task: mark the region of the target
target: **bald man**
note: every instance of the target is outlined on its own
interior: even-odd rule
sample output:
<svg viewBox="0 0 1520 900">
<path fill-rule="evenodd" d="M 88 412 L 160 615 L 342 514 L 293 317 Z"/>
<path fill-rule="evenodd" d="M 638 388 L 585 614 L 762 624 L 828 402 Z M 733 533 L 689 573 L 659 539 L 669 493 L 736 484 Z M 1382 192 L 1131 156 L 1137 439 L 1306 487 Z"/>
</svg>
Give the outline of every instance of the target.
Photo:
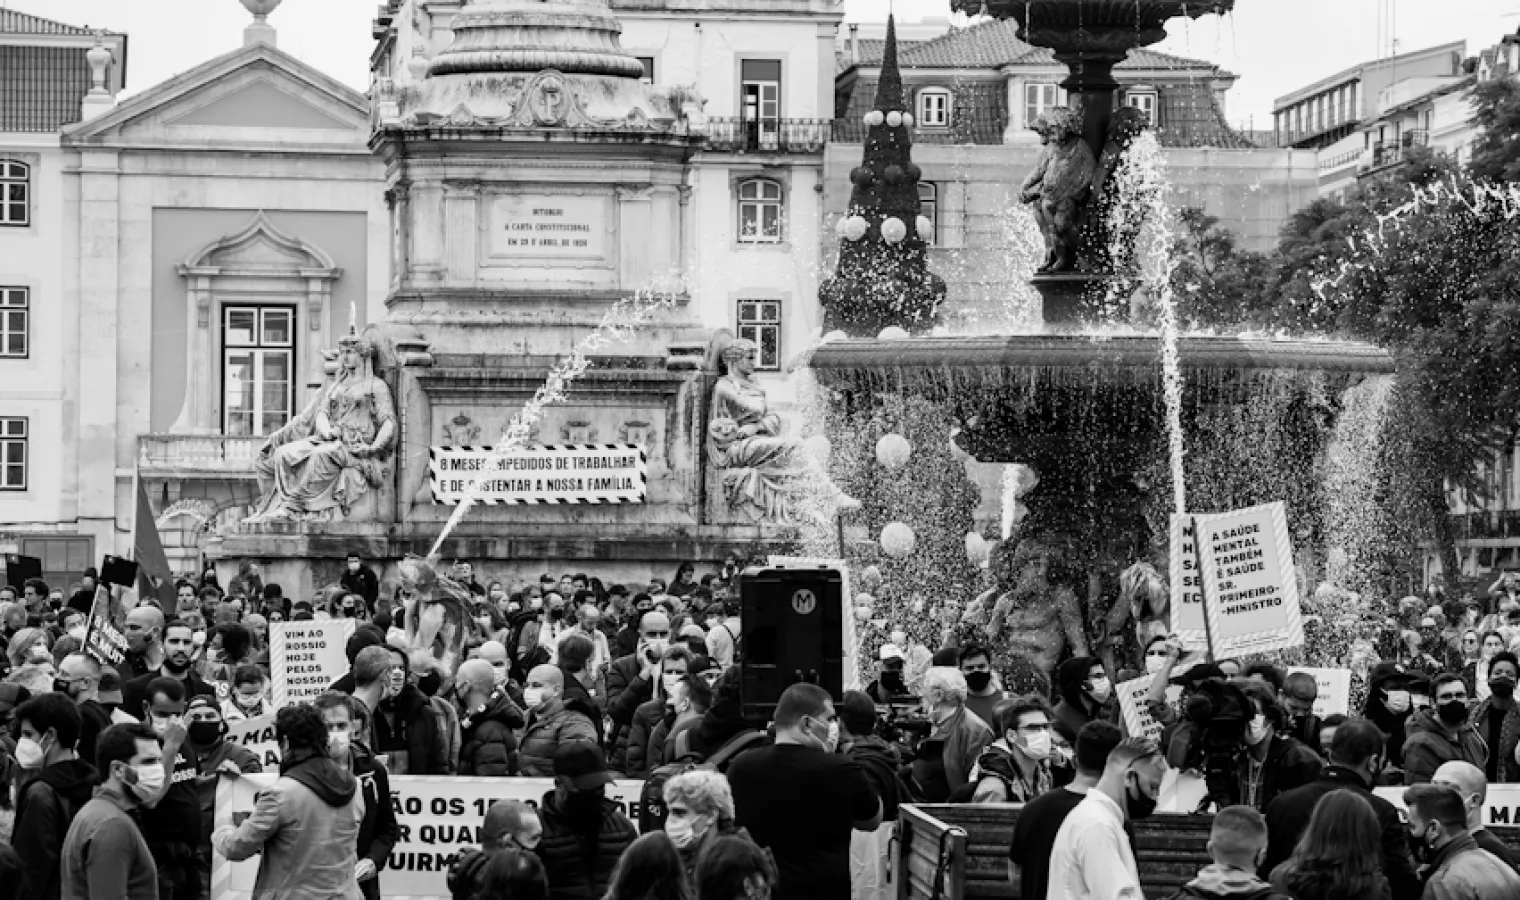
<svg viewBox="0 0 1520 900">
<path fill-rule="evenodd" d="M 455 691 L 459 700 L 461 738 L 459 764 L 459 775 L 490 776 L 517 775 L 517 755 L 518 743 L 514 732 L 525 724 L 525 715 L 504 689 L 496 684 L 496 672 L 491 662 L 478 658 L 463 662 L 455 676 Z"/>
<path fill-rule="evenodd" d="M 1467 828 L 1479 847 L 1498 858 L 1520 875 L 1520 864 L 1514 851 L 1484 827 L 1483 814 L 1487 796 L 1488 782 L 1483 771 L 1470 763 L 1462 761 L 1452 761 L 1440 765 L 1432 777 L 1432 784 L 1452 787 L 1461 795 L 1467 814 Z"/>
<path fill-rule="evenodd" d="M 619 773 L 626 770 L 627 743 L 634 713 L 640 705 L 654 698 L 654 683 L 658 680 L 663 654 L 670 644 L 671 622 L 663 612 L 651 611 L 642 615 L 639 621 L 639 638 L 634 652 L 614 660 L 608 667 L 606 679 L 606 707 L 614 728 L 607 742 L 614 748 L 608 759 L 609 768 Z"/>
<path fill-rule="evenodd" d="M 100 664 L 93 658 L 84 653 L 71 653 L 61 661 L 54 682 L 54 689 L 68 696 L 78 709 L 82 721 L 76 748 L 80 759 L 93 763 L 96 756 L 96 742 L 99 734 L 112 724 L 110 712 L 100 703 L 98 697 L 102 671 Z"/>
<path fill-rule="evenodd" d="M 520 774 L 525 776 L 554 777 L 554 757 L 558 749 L 565 744 L 578 741 L 594 745 L 597 741 L 596 729 L 589 715 L 574 704 L 567 708 L 564 699 L 564 674 L 557 666 L 546 664 L 531 669 L 524 692 L 524 702 L 528 712 L 527 721 L 519 746 L 518 757 Z"/>
<path fill-rule="evenodd" d="M 493 685 L 498 688 L 505 688 L 509 677 L 511 664 L 508 653 L 504 645 L 500 641 L 490 640 L 482 644 L 476 652 L 476 659 L 487 662 L 493 670 Z"/>
<path fill-rule="evenodd" d="M 160 669 L 164 659 L 162 641 L 165 619 L 161 610 L 153 606 L 141 606 L 133 609 L 127 614 L 122 632 L 127 641 L 128 647 L 125 660 L 116 667 L 123 683 Z"/>
</svg>

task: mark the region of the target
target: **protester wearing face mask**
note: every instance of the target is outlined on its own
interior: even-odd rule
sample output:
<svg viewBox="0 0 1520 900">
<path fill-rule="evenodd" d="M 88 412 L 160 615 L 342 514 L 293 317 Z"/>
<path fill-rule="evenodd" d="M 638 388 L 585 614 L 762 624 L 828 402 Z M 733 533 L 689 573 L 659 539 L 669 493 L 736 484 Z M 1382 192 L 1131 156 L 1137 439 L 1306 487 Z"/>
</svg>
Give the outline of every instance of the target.
<svg viewBox="0 0 1520 900">
<path fill-rule="evenodd" d="M 619 859 L 637 837 L 637 831 L 617 803 L 606 797 L 606 786 L 613 781 L 601 749 L 593 743 L 570 742 L 558 748 L 551 763 L 556 789 L 545 797 L 541 807 L 542 833 L 537 855 L 543 862 L 556 899 L 567 900 L 598 900 L 606 896 Z"/>
<path fill-rule="evenodd" d="M 895 701 L 901 701 L 911 697 L 907 687 L 904 674 L 905 656 L 900 647 L 894 643 L 882 644 L 878 654 L 881 668 L 877 679 L 866 686 L 866 692 L 877 705 L 885 705 Z"/>
<path fill-rule="evenodd" d="M 192 629 L 188 624 L 175 620 L 162 627 L 162 641 L 155 640 L 150 646 L 158 648 L 160 655 L 158 666 L 153 670 L 122 684 L 124 705 L 128 712 L 137 715 L 147 701 L 147 689 L 151 682 L 160 677 L 168 677 L 180 681 L 187 696 L 216 696 L 216 690 L 195 671 L 194 659 L 195 649 Z"/>
<path fill-rule="evenodd" d="M 376 760 L 364 743 L 368 730 L 365 724 L 365 708 L 354 697 L 330 691 L 317 697 L 312 703 L 321 716 L 328 732 L 328 754 L 340 769 L 345 769 L 357 779 L 365 810 L 357 834 L 355 877 L 366 900 L 380 900 L 379 876 L 399 835 L 399 830 L 392 804 L 387 771 Z"/>
<path fill-rule="evenodd" d="M 912 763 L 912 777 L 918 788 L 919 796 L 930 802 L 946 802 L 954 792 L 970 783 L 971 772 L 984 748 L 993 742 L 995 736 L 990 727 L 965 707 L 967 688 L 964 675 L 956 668 L 949 666 L 934 666 L 926 672 L 920 696 L 922 707 L 932 726 L 929 735 L 918 744 L 916 758 Z"/>
<path fill-rule="evenodd" d="M 98 701 L 102 670 L 100 664 L 92 657 L 84 653 L 72 653 L 61 660 L 51 689 L 68 697 L 77 706 L 81 719 L 78 744 L 74 749 L 87 761 L 94 758 L 98 735 L 113 724 L 110 711 Z"/>
<path fill-rule="evenodd" d="M 996 708 L 1007 698 L 1007 694 L 999 687 L 992 671 L 990 655 L 986 649 L 976 644 L 968 644 L 959 651 L 958 664 L 967 682 L 968 692 L 966 704 L 969 709 L 990 726 L 996 721 Z"/>
<path fill-rule="evenodd" d="M 628 742 L 631 732 L 633 717 L 640 705 L 654 699 L 664 654 L 670 645 L 671 627 L 669 618 L 661 612 L 649 612 L 639 619 L 639 641 L 633 653 L 615 660 L 610 664 L 606 677 L 607 713 L 613 724 L 613 734 L 608 738 L 613 750 L 609 763 L 614 771 L 626 771 Z"/>
<path fill-rule="evenodd" d="M 1496 857 L 1513 870 L 1520 874 L 1520 851 L 1513 849 L 1500 838 L 1485 827 L 1484 821 L 1487 810 L 1488 782 L 1482 771 L 1465 762 L 1452 762 L 1441 765 L 1432 779 L 1432 785 L 1451 787 L 1460 794 L 1467 814 L 1467 826 L 1469 832 L 1478 846 Z"/>
<path fill-rule="evenodd" d="M 1505 650 L 1505 641 L 1498 632 L 1486 632 L 1478 636 L 1478 650 L 1476 659 L 1471 661 L 1463 668 L 1462 673 L 1471 693 L 1480 701 L 1489 699 L 1489 667 L 1493 658 Z"/>
<path fill-rule="evenodd" d="M 1147 818 L 1155 811 L 1161 783 L 1168 767 L 1155 741 L 1131 736 L 1120 743 L 1109 755 L 1102 777 L 1066 817 L 1056 836 L 1050 859 L 1049 890 L 1051 896 L 1108 898 L 1143 897 L 1139 875 L 1124 825 Z"/>
<path fill-rule="evenodd" d="M 1510 900 L 1520 896 L 1520 875 L 1499 859 L 1480 848 L 1468 831 L 1467 810 L 1458 791 L 1451 787 L 1423 783 L 1405 790 L 1403 798 L 1408 811 L 1410 844 L 1417 858 L 1427 865 L 1425 898 L 1463 898 L 1467 900 Z"/>
<path fill-rule="evenodd" d="M 999 710 L 995 720 L 1002 736 L 982 752 L 972 773 L 973 803 L 1025 803 L 1051 790 L 1056 784 L 1052 762 L 1059 759 L 1053 751 L 1053 733 L 1050 708 L 1040 697 L 1024 697 L 1007 701 Z"/>
<path fill-rule="evenodd" d="M 361 596 L 368 608 L 373 609 L 377 603 L 379 585 L 376 573 L 368 566 L 363 563 L 358 552 L 350 552 L 347 557 L 344 571 L 340 579 L 340 585 L 343 590 Z"/>
<path fill-rule="evenodd" d="M 1286 718 L 1282 731 L 1318 752 L 1322 722 L 1313 712 L 1318 696 L 1318 685 L 1314 676 L 1304 672 L 1294 672 L 1287 675 L 1279 698 Z"/>
<path fill-rule="evenodd" d="M 1489 753 L 1487 763 L 1482 769 L 1489 782 L 1520 782 L 1520 762 L 1517 758 L 1517 750 L 1520 746 L 1520 706 L 1515 699 L 1516 684 L 1520 679 L 1520 659 L 1508 651 L 1499 651 L 1488 660 L 1486 686 L 1489 695 L 1474 709 L 1471 719 L 1475 730 L 1487 745 Z"/>
<path fill-rule="evenodd" d="M 1095 657 L 1077 656 L 1062 662 L 1057 668 L 1056 683 L 1059 702 L 1053 712 L 1054 727 L 1069 744 L 1073 744 L 1082 726 L 1093 720 L 1118 721 L 1118 705 L 1114 698 L 1113 685 L 1101 661 Z"/>
<path fill-rule="evenodd" d="M 232 778 L 242 774 L 263 772 L 262 762 L 253 752 L 235 742 L 226 740 L 227 726 L 215 698 L 201 696 L 193 698 L 187 707 L 185 717 L 188 740 L 197 759 L 196 785 L 203 825 L 202 840 L 197 853 L 197 874 L 201 885 L 209 884 L 212 861 L 210 834 L 215 812 L 215 799 L 219 782 L 224 778 Z"/>
<path fill-rule="evenodd" d="M 454 689 L 459 706 L 461 743 L 458 774 L 468 776 L 508 776 L 517 774 L 517 748 L 516 730 L 522 728 L 526 721 L 524 713 L 495 681 L 495 672 L 490 663 L 482 659 L 472 659 L 461 664 L 455 676 Z"/>
<path fill-rule="evenodd" d="M 498 641 L 491 640 L 482 644 L 475 653 L 475 658 L 485 661 L 492 667 L 493 687 L 504 691 L 508 689 L 511 676 L 511 665 L 505 645 Z M 514 700 L 520 699 L 514 695 Z"/>
<path fill-rule="evenodd" d="M 74 610 L 68 610 L 59 619 L 59 635 L 52 645 L 52 654 L 55 665 L 59 663 L 69 654 L 81 651 L 86 634 L 87 614 Z"/>
<path fill-rule="evenodd" d="M 63 897 L 114 897 L 129 900 L 158 900 L 159 894 L 155 863 L 143 834 L 131 814 L 159 794 L 165 778 L 159 739 L 146 724 L 121 724 L 109 728 L 100 735 L 97 761 L 104 767 L 104 780 L 94 795 L 78 812 L 64 842 L 61 873 Z"/>
<path fill-rule="evenodd" d="M 1315 781 L 1324 766 L 1318 755 L 1285 731 L 1286 716 L 1269 686 L 1258 682 L 1236 682 L 1250 703 L 1253 715 L 1247 724 L 1244 751 L 1238 760 L 1238 788 L 1235 799 L 1238 803 L 1264 811 L 1270 802 L 1281 794 Z"/>
<path fill-rule="evenodd" d="M 80 713 L 73 703 L 56 693 L 47 693 L 24 702 L 12 714 L 18 739 L 13 755 L 28 779 L 17 797 L 11 842 L 23 861 L 17 898 L 56 898 L 60 896 L 60 859 L 72 816 L 89 801 L 96 778 L 96 770 L 74 752 L 81 725 Z"/>
<path fill-rule="evenodd" d="M 1404 783 L 1408 785 L 1428 783 L 1441 763 L 1464 760 L 1484 770 L 1488 761 L 1489 747 L 1470 722 L 1466 687 L 1459 675 L 1447 673 L 1436 677 L 1432 683 L 1435 706 L 1433 710 L 1417 711 L 1408 721 L 1403 752 Z"/>
<path fill-rule="evenodd" d="M 712 702 L 712 690 L 702 679 L 693 674 L 689 674 L 671 687 L 666 700 L 666 716 L 656 726 L 650 738 L 649 750 L 652 766 L 697 759 L 700 755 L 695 753 L 691 746 L 692 732 L 700 726 Z"/>
<path fill-rule="evenodd" d="M 774 896 L 778 898 L 850 897 L 850 843 L 852 830 L 874 831 L 881 822 L 881 802 L 858 764 L 836 750 L 840 726 L 829 694 L 816 684 L 793 684 L 781 694 L 774 713 L 775 745 L 743 751 L 729 766 L 727 776 L 734 800 L 736 825 L 747 829 L 757 844 L 772 851 L 780 875 Z M 955 669 L 947 669 L 960 683 L 964 691 L 964 681 Z"/>
<path fill-rule="evenodd" d="M 678 645 L 668 648 L 662 656 L 659 680 L 652 698 L 637 706 L 632 716 L 626 746 L 626 761 L 621 768 L 614 766 L 614 771 L 623 771 L 628 778 L 644 778 L 662 762 L 659 754 L 651 754 L 651 736 L 667 713 L 667 700 L 672 690 L 689 672 L 693 656 L 687 647 Z M 636 695 L 625 691 L 620 702 L 624 702 Z"/>
<path fill-rule="evenodd" d="M 671 777 L 662 788 L 667 814 L 664 830 L 679 852 L 689 882 L 694 876 L 697 861 L 702 852 L 720 837 L 734 835 L 750 841 L 749 832 L 736 826 L 734 799 L 727 779 L 716 771 L 692 770 Z"/>
<path fill-rule="evenodd" d="M 386 698 L 380 702 L 372 726 L 376 741 L 373 750 L 387 757 L 388 770 L 393 774 L 430 775 L 448 775 L 452 766 L 451 749 L 458 746 L 452 739 L 452 723 L 441 722 L 442 715 L 436 714 L 429 695 L 412 682 L 412 663 L 406 652 L 394 647 L 387 647 L 392 663 L 389 673 L 390 682 Z M 418 679 L 429 678 L 435 693 L 442 680 L 436 671 L 419 673 Z"/>
<path fill-rule="evenodd" d="M 146 699 L 141 709 L 143 721 L 149 725 L 162 742 L 162 791 L 148 800 L 140 815 L 143 834 L 154 857 L 161 891 L 167 886 L 172 887 L 176 896 L 195 896 L 199 879 L 197 868 L 197 852 L 209 823 L 202 822 L 200 800 L 196 783 L 199 772 L 196 754 L 189 742 L 184 717 L 188 696 L 183 682 L 171 676 L 161 676 L 149 682 L 146 689 Z"/>
<path fill-rule="evenodd" d="M 1385 661 L 1373 666 L 1368 677 L 1368 693 L 1362 714 L 1385 734 L 1385 758 L 1396 763 L 1402 760 L 1406 724 L 1413 712 L 1408 676 L 1395 662 Z"/>
<path fill-rule="evenodd" d="M 267 680 L 262 669 L 255 665 L 239 665 L 232 675 L 229 695 L 221 704 L 221 716 L 228 722 L 240 721 L 264 715 L 272 715 L 274 711 L 267 699 Z"/>
<path fill-rule="evenodd" d="M 578 742 L 596 745 L 597 732 L 590 713 L 574 701 L 568 706 L 564 700 L 564 672 L 556 666 L 546 664 L 534 668 L 530 673 L 523 693 L 527 719 L 519 744 L 518 757 L 520 773 L 526 776 L 553 777 L 555 753 L 565 745 Z"/>
</svg>

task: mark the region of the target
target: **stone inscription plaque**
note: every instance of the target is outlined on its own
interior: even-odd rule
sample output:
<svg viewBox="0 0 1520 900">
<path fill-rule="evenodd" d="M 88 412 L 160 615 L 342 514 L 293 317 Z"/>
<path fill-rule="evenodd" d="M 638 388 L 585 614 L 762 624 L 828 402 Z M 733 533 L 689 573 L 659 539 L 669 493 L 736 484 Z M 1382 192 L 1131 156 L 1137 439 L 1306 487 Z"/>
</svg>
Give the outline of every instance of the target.
<svg viewBox="0 0 1520 900">
<path fill-rule="evenodd" d="M 489 254 L 497 264 L 562 260 L 605 260 L 608 255 L 608 225 L 611 214 L 611 198 L 606 196 L 536 195 L 513 194 L 494 197 L 490 227 Z"/>
</svg>

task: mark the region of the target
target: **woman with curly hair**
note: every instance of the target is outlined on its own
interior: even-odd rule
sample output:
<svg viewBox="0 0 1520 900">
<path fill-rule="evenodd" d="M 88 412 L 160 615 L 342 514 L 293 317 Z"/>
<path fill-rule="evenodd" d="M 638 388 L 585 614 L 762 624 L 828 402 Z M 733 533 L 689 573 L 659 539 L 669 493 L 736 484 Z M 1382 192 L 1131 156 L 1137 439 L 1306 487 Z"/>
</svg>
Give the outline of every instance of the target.
<svg viewBox="0 0 1520 900">
<path fill-rule="evenodd" d="M 1390 886 L 1380 869 L 1381 851 L 1381 826 L 1368 800 L 1349 790 L 1337 790 L 1327 794 L 1316 803 L 1307 829 L 1290 858 L 1274 869 L 1270 879 L 1272 886 L 1298 900 L 1390 900 Z"/>
</svg>

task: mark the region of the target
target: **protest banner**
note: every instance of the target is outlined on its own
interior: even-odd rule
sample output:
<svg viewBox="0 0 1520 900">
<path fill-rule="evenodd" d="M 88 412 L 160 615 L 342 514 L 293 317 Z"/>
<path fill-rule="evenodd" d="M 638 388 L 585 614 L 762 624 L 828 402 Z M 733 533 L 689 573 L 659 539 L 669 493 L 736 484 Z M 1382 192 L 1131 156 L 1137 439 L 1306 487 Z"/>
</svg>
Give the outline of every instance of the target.
<svg viewBox="0 0 1520 900">
<path fill-rule="evenodd" d="M 227 722 L 228 731 L 224 738 L 228 743 L 242 746 L 255 754 L 265 772 L 277 772 L 282 758 L 275 734 L 274 719 L 273 714 L 251 718 Z"/>
<path fill-rule="evenodd" d="M 84 651 L 103 665 L 116 666 L 124 663 L 128 650 L 128 644 L 125 637 L 112 621 L 111 614 L 113 603 L 110 590 L 104 583 L 97 587 L 93 601 L 83 643 Z"/>
<path fill-rule="evenodd" d="M 272 703 L 277 709 L 293 703 L 308 702 L 327 690 L 332 683 L 346 674 L 350 665 L 345 652 L 347 641 L 355 629 L 355 619 L 337 619 L 329 621 L 295 621 L 270 624 L 270 663 L 272 687 Z"/>
<path fill-rule="evenodd" d="M 1292 667 L 1288 670 L 1290 674 L 1301 672 L 1315 678 L 1317 686 L 1317 694 L 1312 713 L 1322 719 L 1327 716 L 1336 714 L 1349 715 L 1351 672 L 1345 669 L 1324 668 Z"/>
<path fill-rule="evenodd" d="M 1495 783 L 1488 786 L 1482 821 L 1484 826 L 1520 826 L 1520 783 Z M 1373 793 L 1389 802 L 1398 809 L 1402 818 L 1407 822 L 1407 808 L 1403 800 L 1404 786 L 1375 787 Z"/>
<path fill-rule="evenodd" d="M 1145 675 L 1119 684 L 1116 688 L 1127 734 L 1136 737 L 1144 737 L 1156 740 L 1160 738 L 1164 726 L 1153 718 L 1148 710 L 1146 700 L 1154 680 L 1153 675 Z M 1175 706 L 1182 694 L 1181 685 L 1168 685 L 1165 695 L 1168 702 Z"/>
<path fill-rule="evenodd" d="M 1204 648 L 1207 644 L 1206 627 L 1197 549 L 1191 516 L 1173 514 L 1171 518 L 1170 593 L 1171 631 L 1189 648 Z"/>
<path fill-rule="evenodd" d="M 490 505 L 543 504 L 616 504 L 645 502 L 647 455 L 643 445 L 630 443 L 527 446 L 513 451 L 492 471 L 493 447 L 433 446 L 429 453 L 430 486 L 435 503 L 457 505 L 477 479 L 476 495 L 479 503 Z"/>
<path fill-rule="evenodd" d="M 1204 604 L 1212 653 L 1217 659 L 1301 646 L 1304 642 L 1297 580 L 1284 503 L 1278 502 L 1234 511 L 1194 517 L 1204 589 Z"/>
<path fill-rule="evenodd" d="M 382 897 L 418 900 L 452 900 L 445 880 L 449 868 L 462 849 L 479 845 L 479 831 L 486 811 L 496 800 L 517 799 L 537 807 L 545 795 L 555 789 L 553 778 L 507 777 L 390 776 L 391 799 L 398 823 L 399 836 L 379 877 Z M 253 810 L 257 793 L 272 784 L 278 775 L 262 774 L 220 779 L 217 787 L 214 828 L 237 824 Z M 210 894 L 211 900 L 250 900 L 258 869 L 259 856 L 235 864 L 214 853 Z M 607 786 L 606 797 L 617 802 L 634 822 L 643 780 L 618 780 Z"/>
<path fill-rule="evenodd" d="M 810 568 L 839 570 L 841 577 L 841 599 L 844 605 L 841 628 L 843 645 L 842 664 L 843 686 L 845 690 L 863 690 L 857 649 L 856 622 L 854 615 L 853 596 L 849 567 L 843 559 L 777 555 L 770 555 L 767 564 L 771 568 L 805 569 Z"/>
</svg>

